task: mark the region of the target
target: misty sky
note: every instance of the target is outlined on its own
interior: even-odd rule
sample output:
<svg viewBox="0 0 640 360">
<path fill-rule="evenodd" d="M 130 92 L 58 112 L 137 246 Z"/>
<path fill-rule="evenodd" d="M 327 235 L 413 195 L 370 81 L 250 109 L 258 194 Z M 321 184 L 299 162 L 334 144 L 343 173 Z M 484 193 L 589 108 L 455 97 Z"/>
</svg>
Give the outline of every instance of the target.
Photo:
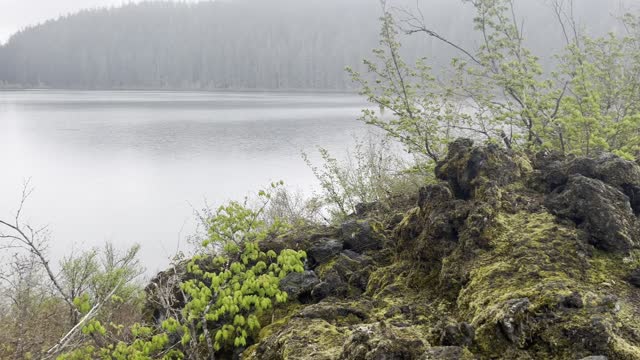
<svg viewBox="0 0 640 360">
<path fill-rule="evenodd" d="M 66 14 L 72 13 L 82 9 L 118 5 L 136 1 L 126 0 L 0 0 L 0 43 L 4 43 L 12 34 L 29 25 L 33 25 Z"/>
</svg>

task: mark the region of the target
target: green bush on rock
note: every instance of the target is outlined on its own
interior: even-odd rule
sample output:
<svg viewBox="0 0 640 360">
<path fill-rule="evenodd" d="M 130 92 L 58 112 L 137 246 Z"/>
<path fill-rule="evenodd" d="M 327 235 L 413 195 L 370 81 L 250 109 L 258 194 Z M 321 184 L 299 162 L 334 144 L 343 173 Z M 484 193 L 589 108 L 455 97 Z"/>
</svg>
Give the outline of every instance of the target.
<svg viewBox="0 0 640 360">
<path fill-rule="evenodd" d="M 99 339 L 96 345 L 88 345 L 58 357 L 62 360 L 91 359 L 182 359 L 196 352 L 214 359 L 217 352 L 247 346 L 251 339 L 256 337 L 262 325 L 259 320 L 264 312 L 288 300 L 288 294 L 280 289 L 280 281 L 290 273 L 304 271 L 305 252 L 285 249 L 277 253 L 272 250 L 265 252 L 260 250 L 260 240 L 283 233 L 289 225 L 276 219 L 267 224 L 261 217 L 263 211 L 269 204 L 272 194 L 283 182 L 272 184 L 270 190 L 259 191 L 260 207 L 256 210 L 249 208 L 246 203 L 231 202 L 221 207 L 207 220 L 208 236 L 202 243 L 198 253 L 186 264 L 187 278 L 178 286 L 184 297 L 184 303 L 177 316 L 166 319 L 158 326 L 147 326 L 137 324 L 128 330 L 132 340 L 125 342 L 110 343 L 99 335 L 104 335 L 104 326 L 94 321 L 87 323 L 82 330 L 83 334 Z M 79 298 L 75 301 L 80 308 L 88 308 L 87 301 Z"/>
<path fill-rule="evenodd" d="M 306 257 L 305 252 L 286 249 L 277 254 L 273 251 L 262 252 L 258 243 L 270 234 L 277 234 L 285 229 L 286 225 L 277 221 L 270 225 L 259 219 L 261 210 L 254 211 L 236 202 L 220 207 L 209 223 L 209 238 L 202 243 L 203 253 L 192 258 L 187 267 L 188 271 L 196 277 L 185 282 L 180 286 L 190 300 L 186 304 L 183 310 L 183 317 L 192 324 L 194 328 L 203 330 L 197 341 L 206 343 L 210 351 L 218 351 L 226 347 L 239 347 L 247 345 L 247 338 L 258 331 L 261 325 L 258 319 L 262 312 L 268 310 L 273 306 L 273 302 L 282 303 L 287 301 L 287 293 L 279 289 L 280 280 L 292 272 L 304 272 L 303 261 Z M 212 341 L 209 332 L 209 322 L 222 325 L 215 333 Z M 262 210 L 268 204 L 270 193 L 261 190 L 259 196 L 264 199 Z M 213 271 L 203 269 L 198 263 L 211 261 Z M 274 189 L 278 186 L 273 184 Z"/>
</svg>

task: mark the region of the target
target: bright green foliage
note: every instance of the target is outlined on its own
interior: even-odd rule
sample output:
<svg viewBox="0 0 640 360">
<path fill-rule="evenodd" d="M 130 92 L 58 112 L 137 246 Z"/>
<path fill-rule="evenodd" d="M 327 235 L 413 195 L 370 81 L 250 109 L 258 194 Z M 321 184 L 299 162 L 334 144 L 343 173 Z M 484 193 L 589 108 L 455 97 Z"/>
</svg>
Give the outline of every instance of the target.
<svg viewBox="0 0 640 360">
<path fill-rule="evenodd" d="M 263 312 L 272 308 L 274 303 L 282 303 L 287 301 L 287 293 L 279 289 L 279 281 L 289 273 L 304 271 L 303 262 L 306 256 L 305 252 L 286 249 L 277 254 L 273 251 L 261 252 L 259 242 L 268 236 L 281 233 L 287 226 L 277 220 L 268 226 L 260 217 L 260 213 L 268 204 L 272 193 L 281 183 L 271 185 L 271 191 L 259 191 L 262 206 L 257 210 L 250 209 L 244 205 L 236 202 L 220 207 L 209 221 L 209 236 L 202 244 L 203 249 L 202 254 L 193 258 L 188 265 L 188 270 L 197 277 L 182 284 L 182 289 L 189 299 L 183 310 L 183 317 L 196 328 L 204 330 L 196 340 L 199 343 L 206 343 L 211 351 L 218 351 L 226 347 L 235 347 L 246 346 L 248 338 L 259 330 L 261 325 L 258 319 Z M 209 328 L 217 328 L 214 334 L 209 334 Z"/>
<path fill-rule="evenodd" d="M 382 49 L 374 50 L 375 61 L 367 61 L 369 79 L 351 71 L 353 78 L 361 87 L 361 93 L 380 108 L 380 112 L 365 110 L 362 120 L 383 129 L 388 135 L 401 141 L 411 153 L 421 153 L 427 162 L 437 161 L 452 136 L 480 137 L 493 142 L 502 142 L 506 147 L 547 148 L 567 153 L 587 155 L 608 150 L 630 159 L 640 149 L 640 23 L 637 17 L 628 14 L 622 20 L 628 33 L 623 36 L 612 34 L 597 40 L 581 35 L 575 20 L 567 16 L 562 2 L 552 1 L 551 6 L 563 28 L 567 46 L 555 71 L 544 71 L 537 58 L 525 45 L 522 27 L 512 0 L 475 0 L 467 2 L 475 8 L 474 28 L 482 41 L 476 49 L 465 49 L 441 37 L 420 19 L 405 12 L 400 13 L 402 28 L 406 33 L 428 35 L 460 50 L 461 57 L 452 59 L 452 74 L 446 74 L 447 81 L 435 81 L 430 69 L 421 61 L 412 68 L 402 62 L 398 54 L 400 45 L 397 39 L 396 24 L 388 11 L 382 19 Z M 381 116 L 387 110 L 391 116 Z"/>
<path fill-rule="evenodd" d="M 81 314 L 85 314 L 89 312 L 91 308 L 91 305 L 89 296 L 86 292 L 80 296 L 73 299 L 74 304 L 80 312 Z"/>
<path fill-rule="evenodd" d="M 86 335 L 99 334 L 104 336 L 106 334 L 106 330 L 98 320 L 94 319 L 91 319 L 82 329 L 82 333 Z"/>
<path fill-rule="evenodd" d="M 95 347 L 91 346 L 85 346 L 68 353 L 64 354 L 58 357 L 57 356 L 57 360 L 84 360 L 93 359 L 96 351 Z"/>
<path fill-rule="evenodd" d="M 193 277 L 179 285 L 187 298 L 185 306 L 176 318 L 168 318 L 159 326 L 145 326 L 137 323 L 128 329 L 132 339 L 127 341 L 107 342 L 107 329 L 96 319 L 89 320 L 82 329 L 82 334 L 103 340 L 96 346 L 88 345 L 61 356 L 57 359 L 66 360 L 103 359 L 114 360 L 183 359 L 185 354 L 207 351 L 210 355 L 223 349 L 246 346 L 261 327 L 260 316 L 278 303 L 288 301 L 287 294 L 279 289 L 280 280 L 290 273 L 303 271 L 304 251 L 282 250 L 279 254 L 273 251 L 261 251 L 259 243 L 268 237 L 278 235 L 290 228 L 283 222 L 274 218 L 267 224 L 261 217 L 273 194 L 283 183 L 273 183 L 270 189 L 259 193 L 260 205 L 256 211 L 244 204 L 233 202 L 221 207 L 207 219 L 208 237 L 203 241 L 199 253 L 188 262 L 187 270 Z M 74 303 L 84 314 L 91 309 L 90 297 L 84 294 L 75 298 Z M 122 327 L 109 325 L 118 332 L 123 332 Z M 181 339 L 177 344 L 170 343 L 170 338 Z"/>
<path fill-rule="evenodd" d="M 167 349 L 169 342 L 169 335 L 175 333 L 179 334 L 186 330 L 174 319 L 168 319 L 163 322 L 162 329 L 157 329 L 139 325 L 134 325 L 130 330 L 134 340 L 129 343 L 121 342 L 107 345 L 101 348 L 97 348 L 93 346 L 86 346 L 58 357 L 58 360 L 84 360 L 93 359 L 116 360 L 148 360 L 155 359 L 176 360 L 185 358 L 183 353 L 176 349 Z M 104 335 L 103 328 L 97 321 L 93 321 L 83 328 L 83 334 L 94 334 L 96 331 Z"/>
</svg>

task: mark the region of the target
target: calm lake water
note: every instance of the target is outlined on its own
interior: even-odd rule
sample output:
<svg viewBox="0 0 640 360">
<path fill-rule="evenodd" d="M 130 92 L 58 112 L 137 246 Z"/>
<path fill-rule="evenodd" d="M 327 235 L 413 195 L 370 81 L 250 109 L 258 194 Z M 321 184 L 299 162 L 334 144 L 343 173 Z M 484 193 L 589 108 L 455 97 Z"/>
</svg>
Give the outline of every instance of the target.
<svg viewBox="0 0 640 360">
<path fill-rule="evenodd" d="M 316 180 L 301 158 L 300 151 L 313 152 L 318 145 L 343 155 L 353 141 L 353 135 L 365 132 L 363 125 L 356 120 L 365 103 L 359 96 L 344 94 L 225 92 L 202 92 L 0 91 L 0 218 L 11 217 L 17 206 L 23 180 L 29 178 L 35 190 L 24 211 L 25 218 L 34 224 L 49 225 L 51 233 L 51 253 L 55 259 L 68 252 L 101 245 L 107 240 L 123 247 L 135 243 L 142 244 L 142 258 L 150 273 L 162 268 L 179 247 L 186 247 L 185 238 L 194 232 L 193 208 L 201 208 L 205 200 L 216 206 L 229 199 L 240 199 L 273 181 L 283 179 L 290 188 L 310 193 L 316 186 Z"/>
</svg>

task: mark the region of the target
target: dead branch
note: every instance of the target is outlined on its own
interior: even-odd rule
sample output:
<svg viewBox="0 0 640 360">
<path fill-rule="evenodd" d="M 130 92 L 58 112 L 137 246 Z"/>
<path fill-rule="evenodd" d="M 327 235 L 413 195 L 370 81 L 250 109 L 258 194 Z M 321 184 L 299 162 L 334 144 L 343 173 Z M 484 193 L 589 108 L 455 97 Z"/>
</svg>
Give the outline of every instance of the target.
<svg viewBox="0 0 640 360">
<path fill-rule="evenodd" d="M 49 349 L 46 353 L 45 359 L 52 358 L 66 348 L 68 344 L 75 336 L 78 332 L 84 325 L 86 323 L 97 315 L 97 312 L 101 309 L 104 304 L 108 302 L 118 289 L 119 289 L 123 282 L 123 280 L 121 280 L 104 298 L 99 301 L 82 317 L 79 322 L 57 342 L 54 346 Z"/>
<path fill-rule="evenodd" d="M 70 307 L 79 313 L 74 304 L 72 299 L 64 290 L 50 266 L 49 261 L 46 256 L 46 245 L 48 240 L 47 227 L 35 228 L 28 224 L 21 222 L 21 215 L 25 204 L 33 191 L 29 179 L 23 183 L 22 196 L 14 220 L 11 222 L 0 219 L 0 239 L 7 239 L 11 242 L 5 246 L 13 248 L 21 248 L 34 255 L 45 270 L 49 279 L 52 283 L 59 294 Z M 2 231 L 2 226 L 10 232 Z"/>
</svg>

